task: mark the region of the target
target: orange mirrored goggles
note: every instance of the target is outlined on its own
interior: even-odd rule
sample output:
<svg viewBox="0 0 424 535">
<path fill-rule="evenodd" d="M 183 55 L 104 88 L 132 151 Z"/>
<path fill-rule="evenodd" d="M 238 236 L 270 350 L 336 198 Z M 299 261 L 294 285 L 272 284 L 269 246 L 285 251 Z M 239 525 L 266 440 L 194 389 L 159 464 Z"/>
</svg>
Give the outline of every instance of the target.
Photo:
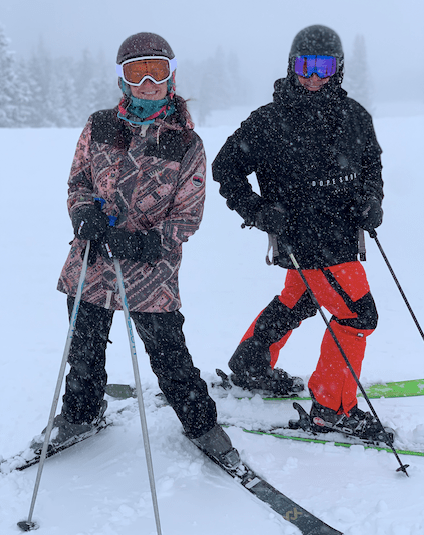
<svg viewBox="0 0 424 535">
<path fill-rule="evenodd" d="M 116 65 L 116 72 L 127 84 L 134 86 L 140 86 L 147 78 L 156 84 L 160 84 L 166 81 L 172 76 L 172 72 L 176 69 L 177 65 L 176 58 L 170 59 L 166 57 L 158 56 L 145 56 L 131 59 Z"/>
</svg>

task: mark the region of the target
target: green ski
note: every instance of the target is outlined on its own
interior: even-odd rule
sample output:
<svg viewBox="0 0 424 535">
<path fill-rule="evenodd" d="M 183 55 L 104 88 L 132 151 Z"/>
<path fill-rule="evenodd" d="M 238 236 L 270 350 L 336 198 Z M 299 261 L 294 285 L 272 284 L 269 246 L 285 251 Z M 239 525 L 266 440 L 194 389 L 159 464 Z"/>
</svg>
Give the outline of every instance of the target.
<svg viewBox="0 0 424 535">
<path fill-rule="evenodd" d="M 419 396 L 424 395 L 424 379 L 419 379 L 415 380 L 408 380 L 404 381 L 390 382 L 383 384 L 375 384 L 365 389 L 370 398 L 378 398 L 383 397 L 387 398 L 408 397 Z"/>
<path fill-rule="evenodd" d="M 353 443 L 326 439 L 316 436 L 304 436 L 285 434 L 284 428 L 273 429 L 269 430 L 249 430 L 241 426 L 244 432 L 248 433 L 272 436 L 276 438 L 304 442 L 320 444 L 332 444 L 339 447 L 349 448 L 355 445 L 360 445 L 367 449 L 372 449 L 382 451 L 393 452 L 389 447 L 382 445 L 361 442 Z M 367 391 L 371 392 L 375 389 L 374 397 L 398 397 L 422 395 L 422 390 L 417 385 L 424 384 L 424 380 L 397 382 L 371 386 Z M 105 389 L 108 395 L 117 399 L 127 399 L 132 397 L 136 397 L 135 388 L 129 385 L 121 384 L 108 384 Z M 397 454 L 416 456 L 424 456 L 424 452 L 410 450 L 396 449 Z M 277 400 L 288 399 L 292 401 L 300 398 L 264 398 L 270 400 Z M 229 424 L 221 422 L 222 427 L 230 427 L 234 424 Z M 164 401 L 163 394 L 159 393 L 158 398 Z M 410 383 L 414 383 L 411 389 L 409 386 Z M 309 398 L 305 397 L 300 399 L 308 400 Z M 387 388 L 389 388 L 389 395 L 387 395 Z M 406 389 L 403 388 L 406 383 Z"/>
<path fill-rule="evenodd" d="M 420 396 L 424 395 L 424 379 L 419 379 L 415 380 L 410 380 L 384 383 L 372 385 L 366 388 L 367 395 L 371 399 L 382 398 L 395 398 Z M 126 399 L 132 397 L 136 397 L 135 388 L 126 384 L 108 384 L 105 388 L 106 394 L 117 399 Z M 308 396 L 292 396 L 288 397 L 264 397 L 265 400 L 273 401 L 284 400 L 299 401 L 312 399 Z M 358 397 L 363 397 L 359 393 Z M 219 387 L 216 384 L 215 388 Z"/>
<path fill-rule="evenodd" d="M 392 452 L 391 448 L 377 445 L 364 443 L 358 444 L 337 441 L 325 440 L 321 438 L 293 436 L 281 433 L 276 430 L 267 431 L 261 430 L 248 430 L 243 428 L 244 432 L 255 434 L 272 436 L 276 438 L 304 442 L 320 444 L 332 444 L 336 446 L 348 448 L 355 445 L 360 445 L 364 447 L 364 449 L 372 449 L 382 451 Z M 397 454 L 417 456 L 424 456 L 424 452 L 396 449 Z"/>
</svg>

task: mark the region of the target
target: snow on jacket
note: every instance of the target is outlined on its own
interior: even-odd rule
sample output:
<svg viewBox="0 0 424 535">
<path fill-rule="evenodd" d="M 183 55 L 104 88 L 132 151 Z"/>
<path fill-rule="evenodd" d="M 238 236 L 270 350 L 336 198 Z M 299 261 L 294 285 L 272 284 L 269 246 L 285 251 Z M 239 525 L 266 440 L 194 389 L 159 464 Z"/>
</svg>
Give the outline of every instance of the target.
<svg viewBox="0 0 424 535">
<path fill-rule="evenodd" d="M 287 78 L 276 81 L 273 102 L 256 110 L 227 141 L 213 163 L 213 178 L 220 183 L 220 192 L 227 200 L 227 204 L 245 218 L 253 220 L 255 212 L 265 204 L 277 204 L 287 215 L 286 233 L 278 237 L 279 257 L 274 262 L 285 268 L 294 268 L 286 253 L 286 246 L 290 245 L 302 269 L 314 269 L 357 260 L 358 248 L 358 227 L 356 209 L 365 198 L 374 197 L 381 202 L 383 195 L 383 183 L 381 177 L 381 150 L 376 139 L 371 117 L 365 109 L 352 99 L 340 87 L 330 90 L 323 89 L 314 94 L 294 87 Z M 254 193 L 247 177 L 256 172 L 261 197 Z"/>
<path fill-rule="evenodd" d="M 192 131 L 188 140 L 186 131 L 173 122 L 156 121 L 147 127 L 135 128 L 116 118 L 116 109 L 97 112 L 90 117 L 78 141 L 68 184 L 68 210 L 70 215 L 82 205 L 93 203 L 95 197 L 105 199 L 104 213 L 118 217 L 116 227 L 132 232 L 153 229 L 161 235 L 163 253 L 154 266 L 126 259 L 120 261 L 130 310 L 138 312 L 169 312 L 181 308 L 179 292 L 178 275 L 182 257 L 182 245 L 198 228 L 202 219 L 205 195 L 206 157 L 201 139 Z M 112 261 L 98 255 L 95 264 L 88 268 L 82 299 L 99 306 L 116 310 L 122 308 Z M 58 290 L 71 296 L 75 296 L 82 265 L 82 257 L 87 241 L 75 239 L 58 281 Z"/>
</svg>

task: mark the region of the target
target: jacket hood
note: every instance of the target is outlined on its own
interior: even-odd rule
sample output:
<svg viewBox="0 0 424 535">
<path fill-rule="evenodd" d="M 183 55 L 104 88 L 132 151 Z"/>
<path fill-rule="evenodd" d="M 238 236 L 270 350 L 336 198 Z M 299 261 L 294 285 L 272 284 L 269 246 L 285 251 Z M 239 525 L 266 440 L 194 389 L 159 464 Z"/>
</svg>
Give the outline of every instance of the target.
<svg viewBox="0 0 424 535">
<path fill-rule="evenodd" d="M 275 104 L 291 107 L 306 106 L 310 106 L 324 110 L 337 102 L 338 103 L 347 96 L 347 92 L 341 88 L 340 84 L 330 79 L 326 85 L 322 87 L 319 91 L 315 92 L 310 91 L 303 87 L 297 79 L 293 75 L 286 78 L 277 79 L 274 84 L 274 88 L 273 99 Z"/>
</svg>

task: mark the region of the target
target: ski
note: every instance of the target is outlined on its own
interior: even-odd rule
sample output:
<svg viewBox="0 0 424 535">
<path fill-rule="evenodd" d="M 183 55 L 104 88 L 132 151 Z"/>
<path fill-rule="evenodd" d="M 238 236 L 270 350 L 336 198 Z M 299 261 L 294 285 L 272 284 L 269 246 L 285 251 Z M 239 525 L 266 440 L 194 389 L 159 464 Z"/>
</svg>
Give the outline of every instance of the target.
<svg viewBox="0 0 424 535">
<path fill-rule="evenodd" d="M 387 398 L 395 398 L 421 396 L 424 395 L 424 379 L 411 380 L 392 382 L 371 385 L 366 388 L 367 395 L 370 399 Z M 127 399 L 132 397 L 136 398 L 136 393 L 135 388 L 127 384 L 108 384 L 105 388 L 106 394 L 116 399 Z M 271 397 L 263 395 L 263 399 L 267 401 L 279 401 L 286 400 L 297 401 L 312 400 L 308 395 L 303 396 L 295 395 L 283 397 Z M 228 385 L 223 386 L 222 383 L 216 383 L 212 385 L 212 389 L 222 390 L 227 391 L 233 388 L 238 392 L 242 392 L 240 388 L 233 387 L 228 379 Z M 362 394 L 358 393 L 358 397 L 362 397 Z"/>
<path fill-rule="evenodd" d="M 283 517 L 284 519 L 297 527 L 303 535 L 344 535 L 340 532 L 313 515 L 270 484 L 242 461 L 236 469 L 231 469 L 222 464 L 214 457 L 209 455 L 200 448 L 199 448 L 205 455 L 221 468 L 243 487 L 262 502 L 266 504 L 274 511 Z"/>
<path fill-rule="evenodd" d="M 135 398 L 137 397 L 136 388 L 131 386 L 127 384 L 107 384 L 105 387 L 105 393 L 109 396 L 115 399 L 120 399 L 120 400 L 124 399 Z"/>
<path fill-rule="evenodd" d="M 326 438 L 321 438 L 323 434 L 315 434 L 300 430 L 295 431 L 289 427 L 281 426 L 269 429 L 248 429 L 242 426 L 237 426 L 247 433 L 267 435 L 282 439 L 319 444 L 332 444 L 336 446 L 348 448 L 359 445 L 367 449 L 372 449 L 382 451 L 392 452 L 392 449 L 380 443 L 373 443 L 345 436 L 338 432 L 325 433 Z M 111 384 L 106 387 L 108 395 L 121 399 L 125 399 L 136 396 L 134 388 L 129 385 Z M 395 450 L 399 454 L 414 456 L 424 456 L 424 451 L 402 449 L 400 448 Z M 168 404 L 163 394 L 159 392 L 157 395 L 157 401 L 158 407 Z M 221 421 L 220 424 L 224 427 L 230 427 L 235 424 Z M 267 398 L 274 400 L 288 399 L 295 402 L 295 398 Z"/>
<path fill-rule="evenodd" d="M 34 450 L 29 447 L 8 459 L 4 459 L 0 461 L 0 473 L 8 474 L 14 470 L 22 471 L 38 463 L 40 459 L 41 450 Z M 88 432 L 76 436 L 66 442 L 57 446 L 49 445 L 46 455 L 47 459 L 95 435 L 110 425 L 112 425 L 112 421 L 102 421 L 100 424 Z"/>
<path fill-rule="evenodd" d="M 101 431 L 114 424 L 115 418 L 127 410 L 132 410 L 131 405 L 128 405 L 117 410 L 113 410 L 108 413 L 103 420 L 91 430 L 74 437 L 63 443 L 57 446 L 49 445 L 46 455 L 47 459 L 67 449 L 88 439 L 97 434 Z M 29 445 L 27 448 L 9 458 L 5 459 L 0 456 L 0 473 L 7 474 L 15 470 L 21 471 L 35 465 L 40 461 L 41 449 L 33 450 Z"/>
<path fill-rule="evenodd" d="M 411 397 L 424 395 L 424 379 L 417 379 L 415 380 L 409 380 L 370 385 L 365 390 L 370 399 L 407 397 Z M 238 393 L 243 392 L 239 387 L 235 387 L 231 382 L 231 378 L 220 369 L 216 369 L 216 373 L 220 378 L 222 382 L 213 383 L 212 388 L 228 391 L 233 389 Z M 274 401 L 288 399 L 295 401 L 311 400 L 310 395 L 304 395 L 290 394 L 286 396 L 275 397 L 262 393 L 263 400 Z M 358 392 L 358 397 L 363 397 L 361 393 Z"/>
<path fill-rule="evenodd" d="M 391 382 L 371 385 L 366 390 L 368 397 L 373 398 L 379 398 L 383 397 L 386 398 L 409 397 L 419 396 L 424 395 L 424 379 L 419 379 L 413 380 Z"/>
<path fill-rule="evenodd" d="M 338 447 L 348 448 L 359 445 L 367 449 L 373 449 L 379 451 L 383 451 L 392 452 L 391 448 L 378 444 L 358 440 L 356 441 L 348 442 L 336 437 L 327 439 L 319 438 L 319 435 L 312 435 L 305 432 L 299 432 L 295 434 L 287 434 L 287 432 L 293 432 L 289 428 L 283 427 L 268 430 L 258 429 L 250 429 L 242 428 L 243 432 L 254 434 L 272 436 L 276 438 L 308 443 L 323 444 L 331 444 Z M 413 456 L 420 456 L 424 457 L 424 452 L 412 450 L 396 449 L 397 454 Z M 234 424 L 222 424 L 223 426 L 228 427 Z"/>
</svg>

